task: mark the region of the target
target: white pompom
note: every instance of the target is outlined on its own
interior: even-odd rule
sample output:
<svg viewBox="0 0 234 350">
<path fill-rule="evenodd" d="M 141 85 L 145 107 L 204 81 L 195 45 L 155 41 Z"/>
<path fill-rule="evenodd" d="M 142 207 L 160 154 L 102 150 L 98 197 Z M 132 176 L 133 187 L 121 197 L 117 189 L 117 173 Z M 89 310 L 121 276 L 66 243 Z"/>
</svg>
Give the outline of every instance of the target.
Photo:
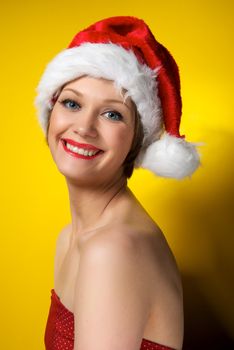
<svg viewBox="0 0 234 350">
<path fill-rule="evenodd" d="M 200 164 L 200 157 L 197 151 L 195 146 L 199 146 L 204 143 L 193 143 L 185 141 L 184 139 L 173 136 L 165 132 L 162 137 L 158 140 L 149 145 L 144 154 L 142 158 L 140 166 L 150 170 L 157 175 L 164 177 L 181 179 L 192 174 L 196 170 Z"/>
</svg>

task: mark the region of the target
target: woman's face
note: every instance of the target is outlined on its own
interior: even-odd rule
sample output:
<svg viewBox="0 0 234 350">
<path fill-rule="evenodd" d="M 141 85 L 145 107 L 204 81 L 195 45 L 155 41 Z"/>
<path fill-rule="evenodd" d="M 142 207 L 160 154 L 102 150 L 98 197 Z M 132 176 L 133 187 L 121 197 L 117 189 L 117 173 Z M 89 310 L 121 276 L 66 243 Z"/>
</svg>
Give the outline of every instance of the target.
<svg viewBox="0 0 234 350">
<path fill-rule="evenodd" d="M 53 158 L 60 172 L 67 178 L 78 183 L 90 183 L 97 184 L 104 181 L 111 181 L 122 176 L 123 170 L 123 163 L 131 147 L 134 135 L 135 111 L 133 104 L 128 97 L 123 104 L 123 98 L 117 90 L 111 81 L 84 76 L 67 84 L 62 90 L 55 104 L 51 113 L 48 134 L 48 144 Z"/>
</svg>

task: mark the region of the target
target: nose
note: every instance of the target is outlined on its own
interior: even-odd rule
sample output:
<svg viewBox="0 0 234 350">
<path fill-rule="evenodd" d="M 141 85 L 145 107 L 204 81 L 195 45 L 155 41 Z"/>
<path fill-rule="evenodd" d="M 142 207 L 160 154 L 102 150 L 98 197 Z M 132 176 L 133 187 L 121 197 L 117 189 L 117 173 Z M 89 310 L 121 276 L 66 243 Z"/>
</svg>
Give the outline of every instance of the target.
<svg viewBox="0 0 234 350">
<path fill-rule="evenodd" d="M 73 129 L 74 133 L 84 138 L 87 137 L 96 138 L 97 136 L 97 124 L 96 126 L 97 121 L 97 117 L 94 112 L 85 110 L 87 111 L 84 111 L 80 112 L 79 116 L 74 124 Z"/>
</svg>

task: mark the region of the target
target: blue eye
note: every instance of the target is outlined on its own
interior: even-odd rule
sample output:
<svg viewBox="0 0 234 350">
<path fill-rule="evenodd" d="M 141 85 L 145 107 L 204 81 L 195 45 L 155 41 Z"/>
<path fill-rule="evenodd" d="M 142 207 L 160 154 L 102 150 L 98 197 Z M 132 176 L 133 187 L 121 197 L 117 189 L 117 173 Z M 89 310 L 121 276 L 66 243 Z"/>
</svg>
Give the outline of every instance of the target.
<svg viewBox="0 0 234 350">
<path fill-rule="evenodd" d="M 81 108 L 80 107 L 79 104 L 74 101 L 70 99 L 66 99 L 61 102 L 66 108 L 73 110 L 77 110 Z"/>
<path fill-rule="evenodd" d="M 107 115 L 108 119 L 110 119 L 115 121 L 119 121 L 123 119 L 122 115 L 118 112 L 112 111 L 110 111 L 103 114 Z"/>
</svg>

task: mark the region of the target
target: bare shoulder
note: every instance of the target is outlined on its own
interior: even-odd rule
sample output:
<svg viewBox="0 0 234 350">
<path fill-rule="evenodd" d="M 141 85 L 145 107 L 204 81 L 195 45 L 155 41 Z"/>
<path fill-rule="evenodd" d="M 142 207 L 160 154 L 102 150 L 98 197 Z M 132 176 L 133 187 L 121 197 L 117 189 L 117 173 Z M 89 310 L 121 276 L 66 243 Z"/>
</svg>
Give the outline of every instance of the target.
<svg viewBox="0 0 234 350">
<path fill-rule="evenodd" d="M 151 278 L 149 274 L 149 267 L 146 263 L 147 257 L 146 243 L 144 243 L 145 239 L 139 235 L 136 235 L 136 231 L 128 225 L 122 224 L 114 227 L 107 227 L 87 241 L 80 251 L 80 269 L 79 273 L 86 273 L 90 275 L 90 270 L 93 270 L 93 266 L 103 268 L 103 274 L 107 276 L 115 276 L 116 280 L 114 281 L 110 281 L 109 285 L 115 283 L 117 279 L 117 275 L 122 277 L 121 283 L 116 286 L 117 290 L 121 288 L 124 284 L 126 287 L 133 276 L 135 281 L 131 283 L 131 295 L 138 293 L 139 300 L 146 301 L 142 304 L 146 314 L 151 309 L 151 301 L 150 288 Z M 78 290 L 80 287 L 81 283 L 77 283 Z"/>
<path fill-rule="evenodd" d="M 122 267 L 124 262 L 127 264 L 136 260 L 133 266 L 137 269 L 140 267 L 139 250 L 140 247 L 136 240 L 135 236 L 130 228 L 126 226 L 122 226 L 109 227 L 104 229 L 99 233 L 95 235 L 85 243 L 82 247 L 80 254 L 81 261 L 85 257 L 91 261 L 109 261 L 110 265 L 118 261 L 122 263 L 119 263 L 120 268 Z M 137 258 L 139 263 L 136 265 Z"/>
<path fill-rule="evenodd" d="M 144 330 L 150 311 L 150 302 L 143 283 L 144 275 L 141 268 L 141 262 L 137 253 L 136 246 L 134 239 L 127 227 L 116 227 L 103 230 L 87 241 L 82 247 L 80 257 L 79 273 L 77 277 L 75 291 L 74 316 L 79 326 L 75 333 L 75 344 L 74 349 L 78 349 L 77 339 L 79 339 L 79 344 L 80 348 L 110 349 L 115 344 L 120 344 L 119 348 L 130 349 L 134 349 L 139 348 Z"/>
<path fill-rule="evenodd" d="M 95 235 L 88 241 L 84 248 L 85 255 L 89 255 L 89 259 L 95 259 L 102 256 L 109 257 L 111 264 L 113 259 L 117 258 L 126 264 L 131 263 L 140 275 L 141 273 L 142 283 L 149 288 L 145 288 L 153 303 L 157 298 L 157 294 L 162 292 L 162 285 L 168 291 L 178 296 L 178 298 L 182 298 L 182 285 L 179 270 L 175 258 L 163 233 L 158 226 L 143 229 L 123 224 L 113 227 L 107 228 L 97 235 Z M 81 252 L 81 260 L 83 254 Z"/>
<path fill-rule="evenodd" d="M 64 247 L 67 247 L 69 243 L 69 241 L 71 230 L 71 224 L 68 224 L 62 228 L 57 237 L 56 244 L 56 249 L 60 251 L 64 249 Z"/>
<path fill-rule="evenodd" d="M 147 255 L 147 249 L 150 249 L 151 243 L 148 236 L 148 239 L 145 234 L 138 229 L 137 229 L 125 224 L 120 224 L 113 227 L 107 227 L 87 241 L 81 251 L 81 259 L 83 250 L 85 254 L 89 254 L 90 258 L 94 257 L 102 256 L 104 253 L 107 258 L 109 253 L 110 259 L 116 255 L 121 259 L 126 258 L 126 259 L 131 258 L 138 259 L 138 268 L 143 265 L 143 260 Z"/>
<path fill-rule="evenodd" d="M 180 272 L 174 255 L 163 232 L 158 225 L 155 224 L 144 227 L 146 228 L 122 225 L 112 229 L 108 237 L 103 236 L 103 242 L 106 238 L 108 245 L 114 245 L 113 249 L 120 248 L 120 255 L 127 254 L 133 257 L 133 261 L 135 268 L 139 271 L 143 285 L 144 283 L 146 296 L 150 300 L 152 311 L 153 309 L 158 313 L 164 313 L 164 315 L 169 314 L 166 310 L 170 304 L 172 309 L 177 310 L 175 315 L 170 315 L 170 317 L 174 316 L 177 323 L 180 323 L 183 329 L 183 290 Z M 165 308 L 163 311 L 163 305 Z"/>
<path fill-rule="evenodd" d="M 55 256 L 55 276 L 60 266 L 65 254 L 67 251 L 69 246 L 69 242 L 71 230 L 71 224 L 67 224 L 66 226 L 62 228 L 57 237 L 56 243 Z"/>
<path fill-rule="evenodd" d="M 133 256 L 139 260 L 138 268 L 147 271 L 146 278 L 149 277 L 152 282 L 151 273 L 158 278 L 162 279 L 175 286 L 175 288 L 181 289 L 180 273 L 174 256 L 168 243 L 163 233 L 159 227 L 155 225 L 144 229 L 132 226 L 131 225 L 122 224 L 106 228 L 99 234 L 93 236 L 85 245 L 84 251 L 89 251 L 90 256 L 100 254 L 116 251 L 120 256 L 125 255 Z"/>
<path fill-rule="evenodd" d="M 144 229 L 124 224 L 106 228 L 91 238 L 82 246 L 79 273 L 76 282 L 74 312 L 75 318 L 79 319 L 79 340 L 86 349 L 91 342 L 90 338 L 99 339 L 102 345 L 106 340 L 106 334 L 110 334 L 110 339 L 115 339 L 118 334 L 122 334 L 123 348 L 138 348 L 143 335 L 147 339 L 163 344 L 167 344 L 177 349 L 181 348 L 183 333 L 182 299 L 180 277 L 175 259 L 163 234 L 158 228 L 152 229 Z M 132 342 L 131 346 L 125 343 L 131 338 Z M 93 310 L 97 310 L 101 312 L 93 313 Z M 93 336 L 86 337 L 85 333 Z M 133 332 L 130 338 L 129 331 Z M 122 310 L 128 310 L 127 314 Z M 158 323 L 160 318 L 160 328 Z"/>
</svg>

